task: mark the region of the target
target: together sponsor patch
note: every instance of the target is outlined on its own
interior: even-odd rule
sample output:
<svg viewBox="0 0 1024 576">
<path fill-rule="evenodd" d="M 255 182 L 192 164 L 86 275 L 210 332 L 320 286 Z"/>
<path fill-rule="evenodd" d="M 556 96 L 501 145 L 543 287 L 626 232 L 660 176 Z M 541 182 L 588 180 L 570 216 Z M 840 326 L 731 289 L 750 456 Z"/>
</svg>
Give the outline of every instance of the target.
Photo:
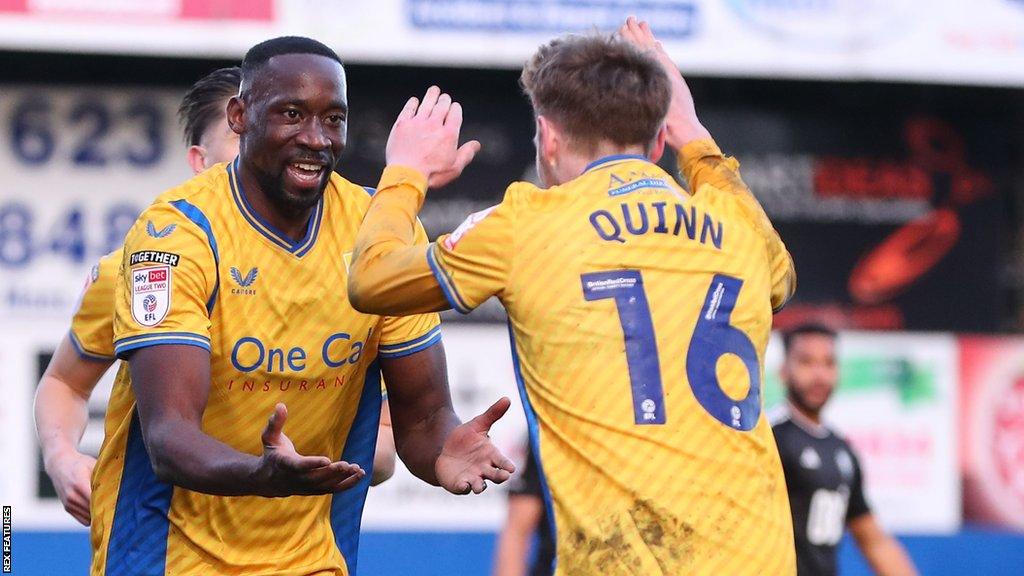
<svg viewBox="0 0 1024 576">
<path fill-rule="evenodd" d="M 138 264 L 151 263 L 165 264 L 169 266 L 176 267 L 180 259 L 180 255 L 172 253 L 159 251 L 141 251 L 130 254 L 130 265 L 134 266 Z"/>
</svg>

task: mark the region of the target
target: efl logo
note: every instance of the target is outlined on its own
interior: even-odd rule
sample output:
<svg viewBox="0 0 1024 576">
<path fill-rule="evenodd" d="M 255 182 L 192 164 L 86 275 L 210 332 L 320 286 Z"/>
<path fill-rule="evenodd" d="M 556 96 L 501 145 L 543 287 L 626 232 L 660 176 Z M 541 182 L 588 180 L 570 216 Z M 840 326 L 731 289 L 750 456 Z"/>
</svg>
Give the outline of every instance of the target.
<svg viewBox="0 0 1024 576">
<path fill-rule="evenodd" d="M 151 327 L 158 325 L 166 316 L 169 310 L 171 291 L 171 267 L 166 265 L 139 269 L 133 273 L 132 292 L 132 317 L 140 326 Z"/>
</svg>

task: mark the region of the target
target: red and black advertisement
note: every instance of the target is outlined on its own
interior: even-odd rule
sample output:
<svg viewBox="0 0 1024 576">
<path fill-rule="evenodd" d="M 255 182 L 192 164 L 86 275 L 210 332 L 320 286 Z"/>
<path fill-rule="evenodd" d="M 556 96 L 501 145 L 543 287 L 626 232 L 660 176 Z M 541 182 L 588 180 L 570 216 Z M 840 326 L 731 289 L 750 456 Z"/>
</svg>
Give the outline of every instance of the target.
<svg viewBox="0 0 1024 576">
<path fill-rule="evenodd" d="M 775 319 L 778 327 L 808 319 L 822 320 L 841 327 L 876 330 L 900 329 L 921 330 L 988 331 L 999 329 L 1006 305 L 1000 278 L 1001 263 L 1009 252 L 1007 200 L 1011 193 L 1008 173 L 1013 145 L 1000 127 L 961 123 L 936 115 L 869 116 L 864 118 L 766 117 L 744 130 L 725 114 L 714 118 L 724 127 L 715 134 L 741 161 L 743 177 L 764 205 L 795 259 L 799 280 L 797 298 Z"/>
</svg>

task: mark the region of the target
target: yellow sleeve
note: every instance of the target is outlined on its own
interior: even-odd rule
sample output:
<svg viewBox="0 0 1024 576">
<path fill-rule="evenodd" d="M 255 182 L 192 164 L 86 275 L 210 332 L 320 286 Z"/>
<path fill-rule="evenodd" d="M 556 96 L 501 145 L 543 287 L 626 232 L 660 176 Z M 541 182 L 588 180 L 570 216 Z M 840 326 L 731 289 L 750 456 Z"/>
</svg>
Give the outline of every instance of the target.
<svg viewBox="0 0 1024 576">
<path fill-rule="evenodd" d="M 126 237 L 123 260 L 115 294 L 114 342 L 116 356 L 123 359 L 133 351 L 148 346 L 163 344 L 186 344 L 210 350 L 210 316 L 216 297 L 218 278 L 216 241 L 209 222 L 200 209 L 183 199 L 171 202 L 154 204 L 141 215 Z"/>
<path fill-rule="evenodd" d="M 119 249 L 101 258 L 92 269 L 72 320 L 69 338 L 78 354 L 85 360 L 109 361 L 114 359 L 113 333 L 114 301 L 114 293 L 123 252 Z"/>
<path fill-rule="evenodd" d="M 764 210 L 741 178 L 739 172 L 739 163 L 735 158 L 725 157 L 713 140 L 705 139 L 690 142 L 679 151 L 677 160 L 683 176 L 688 183 L 691 193 L 696 194 L 707 186 L 718 192 L 725 192 L 730 194 L 750 222 L 764 237 L 768 250 L 772 284 L 771 302 L 774 311 L 779 311 L 794 294 L 796 287 L 796 273 L 792 258 Z"/>
<path fill-rule="evenodd" d="M 424 199 L 427 181 L 418 171 L 398 166 L 388 166 L 385 171 L 358 233 L 348 285 L 350 301 L 357 310 L 368 313 L 395 315 L 436 311 L 452 308 L 466 314 L 489 297 L 503 290 L 511 262 L 511 208 L 503 204 L 473 215 L 451 235 L 442 236 L 437 242 L 425 246 L 415 245 L 416 215 Z"/>
<path fill-rule="evenodd" d="M 366 313 L 392 316 L 440 311 L 448 308 L 447 300 L 436 281 L 427 262 L 428 245 L 415 245 L 418 220 L 416 215 L 423 201 L 427 183 L 426 178 L 416 170 L 398 166 L 389 166 L 385 170 L 358 232 L 348 282 L 349 301 L 356 310 Z"/>
<path fill-rule="evenodd" d="M 427 256 L 435 275 L 452 307 L 461 313 L 467 313 L 494 295 L 502 296 L 508 284 L 514 251 L 514 213 L 510 193 L 502 203 L 471 215 L 452 233 L 439 238 Z"/>
<path fill-rule="evenodd" d="M 381 330 L 381 336 L 378 348 L 378 356 L 384 358 L 396 358 L 409 355 L 425 349 L 441 341 L 440 320 L 438 313 L 430 313 L 407 316 L 387 316 L 382 319 Z M 428 243 L 427 235 L 421 223 L 417 220 L 415 224 L 414 244 L 424 246 Z M 382 378 L 382 392 L 386 394 Z"/>
</svg>

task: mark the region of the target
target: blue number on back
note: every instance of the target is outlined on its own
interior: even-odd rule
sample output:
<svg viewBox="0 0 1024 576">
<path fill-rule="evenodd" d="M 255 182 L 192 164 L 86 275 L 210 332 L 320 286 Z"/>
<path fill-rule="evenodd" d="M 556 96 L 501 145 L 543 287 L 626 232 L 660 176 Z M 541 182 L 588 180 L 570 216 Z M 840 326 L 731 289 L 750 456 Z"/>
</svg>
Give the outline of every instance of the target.
<svg viewBox="0 0 1024 576">
<path fill-rule="evenodd" d="M 624 334 L 626 357 L 632 390 L 635 424 L 664 424 L 666 419 L 658 353 L 651 316 L 640 272 L 635 270 L 619 270 L 615 271 L 590 273 L 581 276 L 584 297 L 588 301 L 614 298 Z"/>
<path fill-rule="evenodd" d="M 724 275 L 716 275 L 712 280 L 687 352 L 686 373 L 695 397 L 708 413 L 727 426 L 746 431 L 751 430 L 756 424 L 761 411 L 760 390 L 760 370 L 757 354 L 753 344 L 747 335 L 728 323 L 743 282 L 739 279 Z M 732 354 L 740 358 L 748 371 L 749 387 L 747 395 L 741 400 L 734 400 L 725 394 L 719 383 L 716 371 L 717 361 L 726 354 Z"/>
<path fill-rule="evenodd" d="M 738 278 L 716 274 L 711 283 L 687 352 L 686 373 L 694 396 L 710 415 L 731 428 L 748 431 L 756 425 L 760 415 L 760 371 L 757 354 L 753 344 L 747 335 L 728 323 L 743 282 Z M 606 299 L 615 300 L 624 335 L 627 365 L 631 383 L 636 424 L 665 424 L 666 418 L 659 360 L 653 325 L 640 270 L 616 270 L 581 275 L 584 296 L 587 301 Z M 717 361 L 726 354 L 733 354 L 740 358 L 749 373 L 749 391 L 742 400 L 732 400 L 721 388 L 716 371 Z"/>
</svg>

